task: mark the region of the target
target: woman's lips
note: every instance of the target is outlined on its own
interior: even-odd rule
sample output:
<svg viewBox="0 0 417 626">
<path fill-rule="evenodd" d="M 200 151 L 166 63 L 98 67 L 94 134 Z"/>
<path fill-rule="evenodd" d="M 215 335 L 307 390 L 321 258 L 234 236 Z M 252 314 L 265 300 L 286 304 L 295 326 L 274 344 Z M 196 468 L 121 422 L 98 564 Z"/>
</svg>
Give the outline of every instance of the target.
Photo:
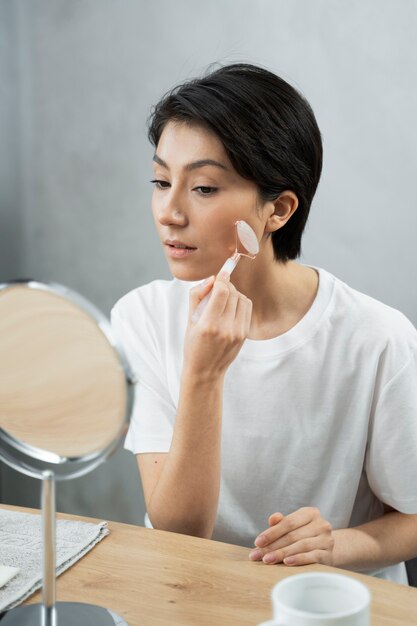
<svg viewBox="0 0 417 626">
<path fill-rule="evenodd" d="M 168 243 L 165 243 L 166 252 L 169 257 L 178 259 L 180 258 L 184 258 L 189 256 L 197 250 L 197 248 L 185 247 L 180 247 L 185 245 L 183 244 L 178 244 L 176 245 Z"/>
</svg>

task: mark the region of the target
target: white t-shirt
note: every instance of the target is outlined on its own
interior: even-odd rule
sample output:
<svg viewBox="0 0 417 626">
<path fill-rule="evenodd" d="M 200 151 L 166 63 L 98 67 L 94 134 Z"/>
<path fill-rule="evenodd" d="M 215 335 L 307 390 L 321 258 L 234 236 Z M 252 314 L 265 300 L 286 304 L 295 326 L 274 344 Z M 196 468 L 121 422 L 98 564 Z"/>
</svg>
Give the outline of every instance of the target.
<svg viewBox="0 0 417 626">
<path fill-rule="evenodd" d="M 225 377 L 223 402 L 221 484 L 218 510 L 213 539 L 253 547 L 254 538 L 266 528 L 269 515 L 277 510 L 285 515 L 305 506 L 316 506 L 335 529 L 357 526 L 383 514 L 383 502 L 404 513 L 417 514 L 417 331 L 403 314 L 351 288 L 320 268 L 318 293 L 308 313 L 288 332 L 268 340 L 246 340 Z M 112 312 L 112 324 L 139 380 L 133 415 L 124 447 L 134 453 L 169 452 L 179 398 L 184 336 L 188 315 L 190 282 L 157 280 L 132 291 L 119 300 Z M 371 573 L 399 582 L 407 583 L 405 567 L 403 563 Z"/>
</svg>

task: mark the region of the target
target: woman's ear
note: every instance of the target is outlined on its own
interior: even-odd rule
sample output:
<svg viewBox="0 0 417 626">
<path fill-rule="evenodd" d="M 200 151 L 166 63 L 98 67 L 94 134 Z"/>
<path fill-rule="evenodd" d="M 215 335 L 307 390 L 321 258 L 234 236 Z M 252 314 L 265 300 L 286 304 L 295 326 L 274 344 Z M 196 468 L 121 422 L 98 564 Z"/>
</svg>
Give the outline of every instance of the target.
<svg viewBox="0 0 417 626">
<path fill-rule="evenodd" d="M 270 208 L 270 213 L 265 226 L 265 232 L 274 232 L 285 225 L 298 207 L 298 199 L 295 193 L 289 190 L 286 190 L 279 195 L 276 199 L 268 202 L 268 208 Z"/>
</svg>

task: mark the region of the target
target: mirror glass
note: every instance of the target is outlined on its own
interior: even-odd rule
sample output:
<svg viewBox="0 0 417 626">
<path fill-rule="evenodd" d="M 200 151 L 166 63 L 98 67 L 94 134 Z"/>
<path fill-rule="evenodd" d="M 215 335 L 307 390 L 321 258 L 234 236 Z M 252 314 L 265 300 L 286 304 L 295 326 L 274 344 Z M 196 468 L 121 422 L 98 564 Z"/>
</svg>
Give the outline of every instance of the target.
<svg viewBox="0 0 417 626">
<path fill-rule="evenodd" d="M 66 458 L 83 457 L 97 453 L 107 447 L 122 434 L 128 410 L 128 396 L 125 372 L 118 353 L 108 336 L 109 326 L 104 317 L 100 322 L 100 313 L 86 310 L 91 305 L 72 292 L 73 298 L 69 300 L 64 288 L 52 289 L 34 282 L 21 284 L 8 284 L 0 290 L 0 426 L 10 436 L 22 444 Z"/>
</svg>

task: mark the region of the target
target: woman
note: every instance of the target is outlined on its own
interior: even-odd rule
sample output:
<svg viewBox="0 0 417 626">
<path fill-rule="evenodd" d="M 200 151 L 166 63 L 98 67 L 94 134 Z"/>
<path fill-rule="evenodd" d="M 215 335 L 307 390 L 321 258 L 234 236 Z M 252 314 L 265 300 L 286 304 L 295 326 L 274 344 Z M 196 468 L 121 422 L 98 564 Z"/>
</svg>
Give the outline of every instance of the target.
<svg viewBox="0 0 417 626">
<path fill-rule="evenodd" d="M 113 325 L 139 378 L 134 414 L 125 446 L 137 455 L 149 519 L 154 527 L 253 547 L 250 559 L 293 566 L 317 562 L 376 574 L 405 584 L 407 580 L 403 561 L 417 555 L 417 380 L 416 371 L 417 331 L 402 314 L 354 290 L 326 271 L 298 264 L 302 234 L 322 170 L 321 136 L 311 107 L 297 91 L 272 73 L 254 66 L 236 63 L 179 86 L 163 98 L 151 115 L 149 135 L 155 147 L 152 211 L 174 281 L 155 281 L 129 293 L 118 302 L 112 313 Z M 256 233 L 260 249 L 255 260 L 242 259 L 230 278 L 217 273 L 233 250 L 235 220 L 245 220 Z M 191 319 L 197 305 L 210 292 L 210 299 L 199 320 Z"/>
</svg>

